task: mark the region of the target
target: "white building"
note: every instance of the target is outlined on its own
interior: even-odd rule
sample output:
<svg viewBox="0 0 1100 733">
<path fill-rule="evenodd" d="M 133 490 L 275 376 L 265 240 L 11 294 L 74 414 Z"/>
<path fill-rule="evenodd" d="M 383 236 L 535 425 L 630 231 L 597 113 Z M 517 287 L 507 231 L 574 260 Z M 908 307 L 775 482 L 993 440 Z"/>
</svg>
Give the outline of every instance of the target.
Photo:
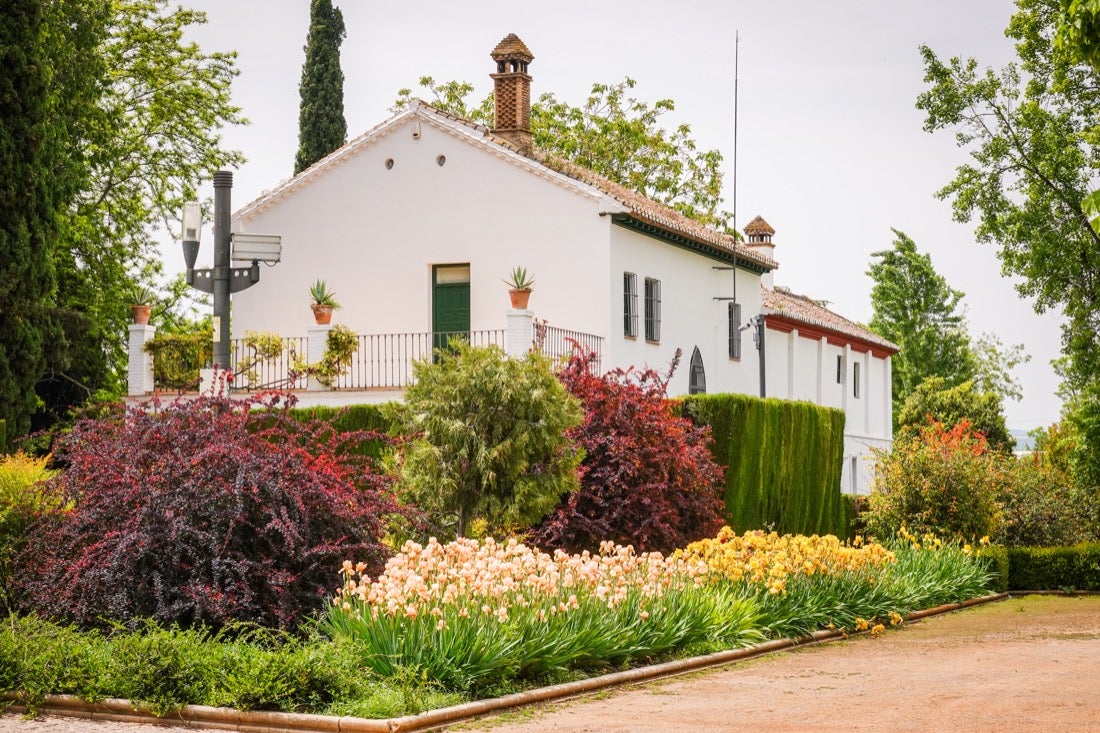
<svg viewBox="0 0 1100 733">
<path fill-rule="evenodd" d="M 496 118 L 491 130 L 419 102 L 353 140 L 308 169 L 239 209 L 233 216 L 233 231 L 280 234 L 283 246 L 282 263 L 264 272 L 262 285 L 234 295 L 232 321 L 234 339 L 249 331 L 273 331 L 286 336 L 303 336 L 310 321 L 308 288 L 316 279 L 324 279 L 342 306 L 335 318 L 359 334 L 430 334 L 434 332 L 484 332 L 504 329 L 509 314 L 505 279 L 515 266 L 525 266 L 535 280 L 530 312 L 551 326 L 598 336 L 603 368 L 649 365 L 663 371 L 679 348 L 683 360 L 669 387 L 670 394 L 737 392 L 807 400 L 847 411 L 852 459 L 861 460 L 862 447 L 890 442 L 889 356 L 896 348 L 819 306 L 794 308 L 795 297 L 767 288 L 775 264 L 770 226 L 745 228 L 750 241 L 741 243 L 598 175 L 532 148 L 529 128 L 531 52 L 512 34 L 493 50 Z M 753 339 L 762 318 L 768 326 L 763 363 Z M 862 470 L 846 475 L 845 490 L 867 490 Z M 834 356 L 840 356 L 845 376 L 836 383 Z"/>
</svg>

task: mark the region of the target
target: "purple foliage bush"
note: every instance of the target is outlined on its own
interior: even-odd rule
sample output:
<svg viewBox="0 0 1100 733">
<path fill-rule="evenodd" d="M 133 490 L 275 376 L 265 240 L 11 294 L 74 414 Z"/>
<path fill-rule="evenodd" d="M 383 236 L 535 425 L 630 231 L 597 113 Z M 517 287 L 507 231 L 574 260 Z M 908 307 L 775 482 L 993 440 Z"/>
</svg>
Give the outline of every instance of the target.
<svg viewBox="0 0 1100 733">
<path fill-rule="evenodd" d="M 31 526 L 27 545 L 17 560 L 13 580 L 14 592 L 26 610 L 88 626 L 150 618 L 159 622 L 218 627 L 240 620 L 289 630 L 323 606 L 323 599 L 337 582 L 343 558 L 356 557 L 378 572 L 388 554 L 381 541 L 386 520 L 400 512 L 390 490 L 391 479 L 378 471 L 356 446 L 386 438 L 374 432 L 337 433 L 328 423 L 291 418 L 279 394 L 242 401 L 206 398 L 153 410 L 130 409 L 120 418 L 79 421 L 59 446 L 61 464 L 68 467 L 46 485 L 68 505 Z"/>
<path fill-rule="evenodd" d="M 715 533 L 722 527 L 724 475 L 709 451 L 710 429 L 677 415 L 666 395 L 666 379 L 652 369 L 639 371 L 617 369 L 597 376 L 590 367 L 595 355 L 577 351 L 558 375 L 570 393 L 580 399 L 586 415 L 581 425 L 571 430 L 570 435 L 586 452 L 579 469 L 581 488 L 563 498 L 558 507 L 531 532 L 535 543 L 546 549 L 561 549 L 571 552 L 597 549 L 603 540 L 633 546 L 640 552 L 657 551 L 668 552 Z"/>
</svg>

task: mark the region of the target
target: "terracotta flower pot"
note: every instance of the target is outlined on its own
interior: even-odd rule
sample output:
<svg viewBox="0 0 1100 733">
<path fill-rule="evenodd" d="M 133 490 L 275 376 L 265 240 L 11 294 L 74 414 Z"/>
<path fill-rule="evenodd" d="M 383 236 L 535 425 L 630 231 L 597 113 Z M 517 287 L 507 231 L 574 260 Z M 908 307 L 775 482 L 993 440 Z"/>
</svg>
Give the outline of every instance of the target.
<svg viewBox="0 0 1100 733">
<path fill-rule="evenodd" d="M 330 323 L 332 315 L 334 309 L 333 306 L 314 303 L 311 306 L 315 319 L 316 325 L 326 325 Z"/>
<path fill-rule="evenodd" d="M 530 296 L 532 291 L 529 287 L 525 289 L 510 289 L 509 293 L 512 309 L 527 309 Z"/>
<path fill-rule="evenodd" d="M 150 319 L 152 307 L 151 305 L 143 304 L 135 304 L 130 306 L 131 313 L 133 322 L 138 325 L 147 325 Z"/>
</svg>

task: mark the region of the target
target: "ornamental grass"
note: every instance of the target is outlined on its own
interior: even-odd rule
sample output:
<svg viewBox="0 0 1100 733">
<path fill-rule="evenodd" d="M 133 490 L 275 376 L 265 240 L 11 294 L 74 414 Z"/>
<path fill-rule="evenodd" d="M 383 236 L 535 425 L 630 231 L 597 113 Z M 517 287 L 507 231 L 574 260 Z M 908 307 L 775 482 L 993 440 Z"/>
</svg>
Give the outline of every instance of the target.
<svg viewBox="0 0 1100 733">
<path fill-rule="evenodd" d="M 373 582 L 349 562 L 344 565 L 344 582 L 321 626 L 335 638 L 356 643 L 365 666 L 386 677 L 412 668 L 452 689 L 473 690 L 515 679 L 531 678 L 576 669 L 619 665 L 707 642 L 730 648 L 760 640 L 755 602 L 738 594 L 735 588 L 713 586 L 706 564 L 700 560 L 633 552 L 633 548 L 604 543 L 597 554 L 542 553 L 513 539 L 503 543 L 462 539 L 446 544 L 408 542 Z"/>
</svg>

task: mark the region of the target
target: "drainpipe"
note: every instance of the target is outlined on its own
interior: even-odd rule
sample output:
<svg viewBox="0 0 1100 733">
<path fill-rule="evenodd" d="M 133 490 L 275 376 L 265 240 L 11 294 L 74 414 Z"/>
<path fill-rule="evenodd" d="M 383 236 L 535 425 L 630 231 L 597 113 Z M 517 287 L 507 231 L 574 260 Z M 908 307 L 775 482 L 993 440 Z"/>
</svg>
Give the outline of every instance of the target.
<svg viewBox="0 0 1100 733">
<path fill-rule="evenodd" d="M 760 396 L 762 398 L 766 397 L 766 341 L 765 336 L 766 332 L 764 315 L 761 315 L 756 318 L 756 336 L 759 364 L 759 374 Z"/>
</svg>

